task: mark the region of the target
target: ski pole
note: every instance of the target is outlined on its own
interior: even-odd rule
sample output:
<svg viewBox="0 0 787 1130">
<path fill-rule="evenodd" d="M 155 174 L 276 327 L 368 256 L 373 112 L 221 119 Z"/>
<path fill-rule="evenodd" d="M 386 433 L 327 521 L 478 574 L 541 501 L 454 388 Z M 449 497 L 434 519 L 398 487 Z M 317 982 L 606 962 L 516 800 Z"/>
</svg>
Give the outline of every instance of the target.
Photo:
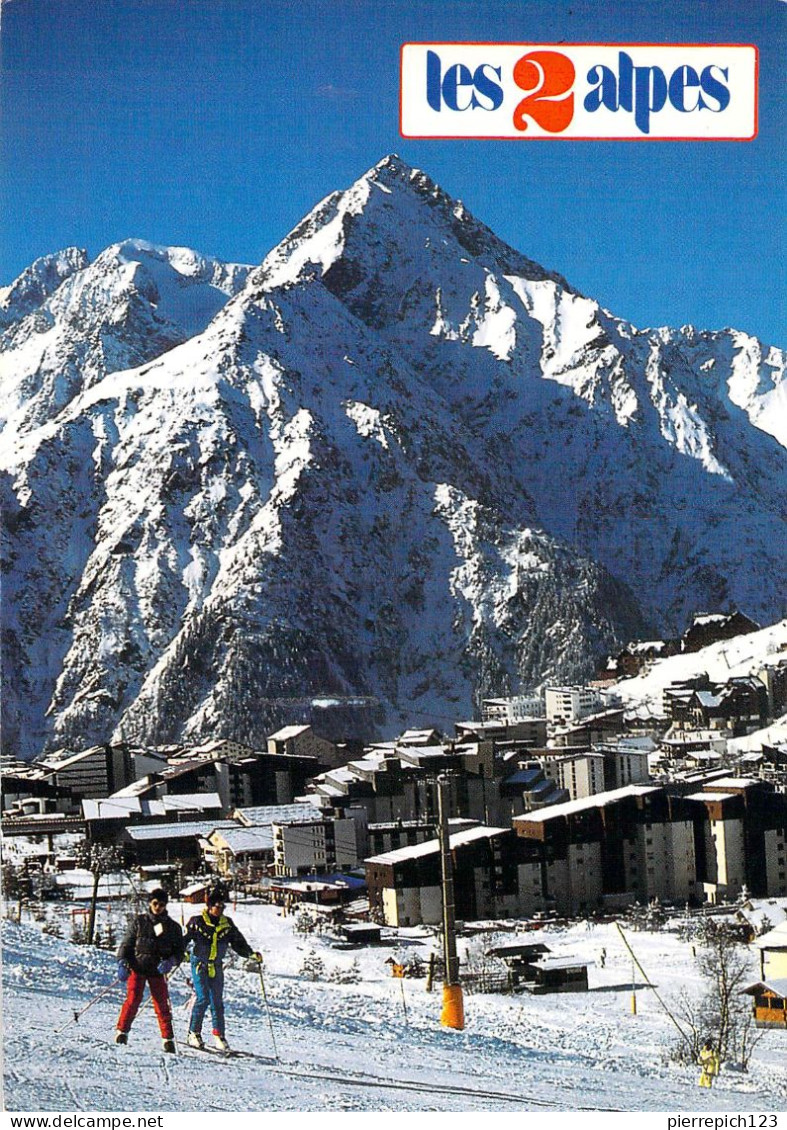
<svg viewBox="0 0 787 1130">
<path fill-rule="evenodd" d="M 279 1062 L 279 1057 L 277 1049 L 272 1019 L 271 1010 L 266 991 L 261 963 L 258 970 L 262 994 L 266 1008 L 269 1024 L 275 1061 Z"/>
<path fill-rule="evenodd" d="M 78 1022 L 82 1015 L 99 1000 L 114 987 L 119 984 L 119 978 L 117 978 L 104 988 L 95 996 L 79 1011 L 74 1010 L 73 1018 L 68 1021 L 64 1026 L 54 1034 L 60 1035 L 73 1023 Z"/>
<path fill-rule="evenodd" d="M 403 977 L 399 979 L 401 992 L 402 1002 L 404 1014 L 405 1025 L 409 1027 L 409 1023 L 404 986 L 404 979 Z"/>
</svg>

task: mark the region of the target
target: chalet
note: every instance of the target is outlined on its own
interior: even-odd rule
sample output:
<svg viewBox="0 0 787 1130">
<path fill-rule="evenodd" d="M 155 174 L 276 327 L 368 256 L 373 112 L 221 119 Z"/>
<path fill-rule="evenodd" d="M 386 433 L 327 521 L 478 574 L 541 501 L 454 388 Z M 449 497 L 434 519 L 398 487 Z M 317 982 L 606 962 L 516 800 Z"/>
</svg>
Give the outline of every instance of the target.
<svg viewBox="0 0 787 1130">
<path fill-rule="evenodd" d="M 684 701 L 683 708 L 687 716 L 688 728 L 697 729 L 728 729 L 734 736 L 744 735 L 765 725 L 768 714 L 768 698 L 766 686 L 759 678 L 753 677 L 733 678 L 707 689 L 697 689 Z"/>
<path fill-rule="evenodd" d="M 732 736 L 732 732 L 725 730 L 689 729 L 670 729 L 660 741 L 659 747 L 671 761 L 680 761 L 700 767 L 707 767 L 717 764 L 727 751 L 727 745 Z"/>
<path fill-rule="evenodd" d="M 247 880 L 252 880 L 267 872 L 273 861 L 273 832 L 270 825 L 259 827 L 241 827 L 236 824 L 230 827 L 216 827 L 205 837 L 204 858 L 223 876 L 235 876 L 241 874 Z"/>
<path fill-rule="evenodd" d="M 438 730 L 432 729 L 409 729 L 402 734 L 396 744 L 404 746 L 438 746 L 442 743 L 442 738 Z"/>
<path fill-rule="evenodd" d="M 608 658 L 604 667 L 599 673 L 602 677 L 613 674 L 618 678 L 627 678 L 636 676 L 656 661 L 680 653 L 680 640 L 676 639 L 663 640 L 639 641 L 631 642 L 619 652 Z"/>
<path fill-rule="evenodd" d="M 691 624 L 682 636 L 681 645 L 682 652 L 696 652 L 709 645 L 741 635 L 760 630 L 760 625 L 738 611 L 727 614 L 698 614 L 694 616 Z"/>
<path fill-rule="evenodd" d="M 501 960 L 508 969 L 508 986 L 511 991 L 516 991 L 528 983 L 534 983 L 536 979 L 535 964 L 551 952 L 548 946 L 542 943 L 517 943 L 492 947 L 486 951 L 487 956 L 493 958 Z"/>
<path fill-rule="evenodd" d="M 190 905 L 199 905 L 204 904 L 206 896 L 213 883 L 213 879 L 209 878 L 208 879 L 195 881 L 189 884 L 178 892 L 178 898 L 180 901 Z"/>
<path fill-rule="evenodd" d="M 782 922 L 767 933 L 755 939 L 754 944 L 760 954 L 760 974 L 764 982 L 770 982 L 775 979 L 784 980 L 787 976 L 787 922 Z"/>
<path fill-rule="evenodd" d="M 532 965 L 534 979 L 524 983 L 523 987 L 532 994 L 539 995 L 550 993 L 588 992 L 588 963 L 573 957 L 550 955 L 546 955 Z"/>
<path fill-rule="evenodd" d="M 345 908 L 351 905 L 362 896 L 366 888 L 365 880 L 353 874 L 336 873 L 330 874 L 312 875 L 308 874 L 296 879 L 281 877 L 270 880 L 267 888 L 271 898 L 277 904 L 290 908 L 299 903 L 328 908 L 341 908 L 343 913 Z"/>
<path fill-rule="evenodd" d="M 229 761 L 240 760 L 253 756 L 255 750 L 239 742 L 228 739 L 216 739 L 197 745 L 188 745 L 178 756 L 189 761 L 199 760 L 208 761 Z"/>
<path fill-rule="evenodd" d="M 202 856 L 201 843 L 217 828 L 238 827 L 233 821 L 199 820 L 153 825 L 126 826 L 121 842 L 128 860 L 139 864 L 174 862 L 192 871 L 200 863 Z"/>
<path fill-rule="evenodd" d="M 753 997 L 753 1012 L 755 1027 L 760 1028 L 774 1028 L 787 1029 L 787 977 L 783 978 L 773 979 L 768 982 L 763 981 L 747 986 L 742 992 Z"/>
</svg>

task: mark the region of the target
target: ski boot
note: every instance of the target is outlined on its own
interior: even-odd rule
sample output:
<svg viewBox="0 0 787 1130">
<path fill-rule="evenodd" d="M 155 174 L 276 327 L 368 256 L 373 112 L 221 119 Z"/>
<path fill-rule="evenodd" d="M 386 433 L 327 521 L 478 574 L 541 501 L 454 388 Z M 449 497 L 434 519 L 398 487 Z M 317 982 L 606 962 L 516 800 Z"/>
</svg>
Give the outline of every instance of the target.
<svg viewBox="0 0 787 1130">
<path fill-rule="evenodd" d="M 231 1050 L 230 1046 L 224 1036 L 214 1032 L 214 1044 L 217 1049 L 225 1053 L 229 1053 Z"/>
<path fill-rule="evenodd" d="M 174 1039 L 170 1038 L 166 1038 L 162 1040 L 162 1047 L 164 1052 L 167 1053 L 173 1054 L 176 1052 L 176 1048 Z"/>
<path fill-rule="evenodd" d="M 128 1033 L 121 1030 L 117 1030 L 115 1034 L 115 1039 L 114 1041 L 116 1045 L 126 1045 L 128 1042 Z"/>
<path fill-rule="evenodd" d="M 186 1042 L 188 1046 L 200 1050 L 205 1048 L 203 1037 L 198 1033 L 193 1031 L 189 1031 Z"/>
</svg>

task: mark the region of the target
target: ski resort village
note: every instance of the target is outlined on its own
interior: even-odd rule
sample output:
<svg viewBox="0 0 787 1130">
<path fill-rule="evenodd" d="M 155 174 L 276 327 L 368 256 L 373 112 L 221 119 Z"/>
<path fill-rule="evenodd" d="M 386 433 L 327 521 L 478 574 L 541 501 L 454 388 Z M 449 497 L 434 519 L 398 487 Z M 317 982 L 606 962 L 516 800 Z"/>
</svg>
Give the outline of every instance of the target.
<svg viewBox="0 0 787 1130">
<path fill-rule="evenodd" d="M 349 1109 L 699 1109 L 697 1082 L 703 1040 L 716 1040 L 723 1067 L 708 1104 L 773 1110 L 787 1092 L 787 725 L 787 621 L 762 629 L 739 613 L 696 616 L 681 639 L 632 643 L 607 660 L 587 685 L 549 686 L 539 695 L 484 700 L 481 719 L 457 721 L 450 732 L 411 728 L 392 741 L 367 744 L 326 739 L 309 724 L 290 724 L 272 733 L 262 751 L 227 739 L 165 748 L 112 744 L 50 753 L 29 765 L 6 760 L 3 771 L 4 966 L 7 1100 L 13 1109 L 167 1106 L 166 1092 L 153 1102 L 139 1074 L 145 1062 L 160 1063 L 150 1008 L 131 1033 L 129 1048 L 110 1049 L 119 995 L 112 962 L 129 917 L 155 888 L 169 892 L 171 915 L 182 922 L 202 909 L 208 889 L 225 883 L 233 919 L 262 954 L 262 986 L 238 957 L 228 989 L 232 1070 L 242 1073 L 238 1092 L 208 1055 L 201 1060 L 216 1076 L 216 1109 L 310 1109 L 322 1087 Z M 171 997 L 183 1038 L 193 995 L 183 970 L 171 976 Z M 453 952 L 465 1013 L 447 1022 L 439 986 L 450 979 Z M 131 1057 L 135 1076 L 103 1094 L 104 1076 L 127 1071 L 120 1056 Z M 191 1109 L 179 1086 L 170 1073 L 173 1109 Z M 52 1079 L 52 1057 L 68 1056 L 68 1077 Z M 570 1060 L 571 1088 L 549 1088 Z M 605 1078 L 622 1070 L 633 1079 L 630 1089 Z M 188 1073 L 199 1054 L 179 1046 Z M 445 950 L 446 911 L 450 912 L 453 950 Z M 446 855 L 452 898 L 445 903 Z"/>
<path fill-rule="evenodd" d="M 93 255 L 73 245 L 38 258 L 0 292 L 0 511 L 2 515 L 2 737 L 4 1102 L 12 1110 L 261 1111 L 776 1111 L 787 1094 L 787 624 L 784 598 L 787 453 L 785 352 L 739 329 L 638 328 L 511 246 L 424 173 L 389 153 L 346 188 L 327 195 L 256 265 L 223 261 L 190 249 L 126 237 Z"/>
</svg>

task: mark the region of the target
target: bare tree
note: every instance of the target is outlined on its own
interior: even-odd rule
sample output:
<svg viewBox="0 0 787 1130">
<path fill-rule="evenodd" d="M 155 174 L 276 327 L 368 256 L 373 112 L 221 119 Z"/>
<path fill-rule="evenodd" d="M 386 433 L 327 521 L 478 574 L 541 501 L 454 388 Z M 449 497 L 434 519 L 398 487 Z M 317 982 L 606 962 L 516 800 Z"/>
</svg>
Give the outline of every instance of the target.
<svg viewBox="0 0 787 1130">
<path fill-rule="evenodd" d="M 95 931 L 96 912 L 100 880 L 103 875 L 119 870 L 123 865 L 122 853 L 116 847 L 92 843 L 84 839 L 77 847 L 76 852 L 77 863 L 81 867 L 91 872 L 93 879 L 90 908 L 85 940 L 88 945 L 93 943 Z"/>
<path fill-rule="evenodd" d="M 700 1049 L 707 1038 L 711 1040 L 722 1062 L 735 1063 L 742 1071 L 747 1069 L 754 1048 L 761 1037 L 755 1029 L 749 998 L 741 994 L 743 988 L 753 975 L 751 954 L 744 942 L 740 928 L 734 924 L 707 919 L 703 924 L 698 937 L 698 965 L 704 981 L 704 993 L 698 1001 L 683 994 L 676 1010 L 689 1034 L 691 1057 L 697 1063 Z"/>
</svg>

